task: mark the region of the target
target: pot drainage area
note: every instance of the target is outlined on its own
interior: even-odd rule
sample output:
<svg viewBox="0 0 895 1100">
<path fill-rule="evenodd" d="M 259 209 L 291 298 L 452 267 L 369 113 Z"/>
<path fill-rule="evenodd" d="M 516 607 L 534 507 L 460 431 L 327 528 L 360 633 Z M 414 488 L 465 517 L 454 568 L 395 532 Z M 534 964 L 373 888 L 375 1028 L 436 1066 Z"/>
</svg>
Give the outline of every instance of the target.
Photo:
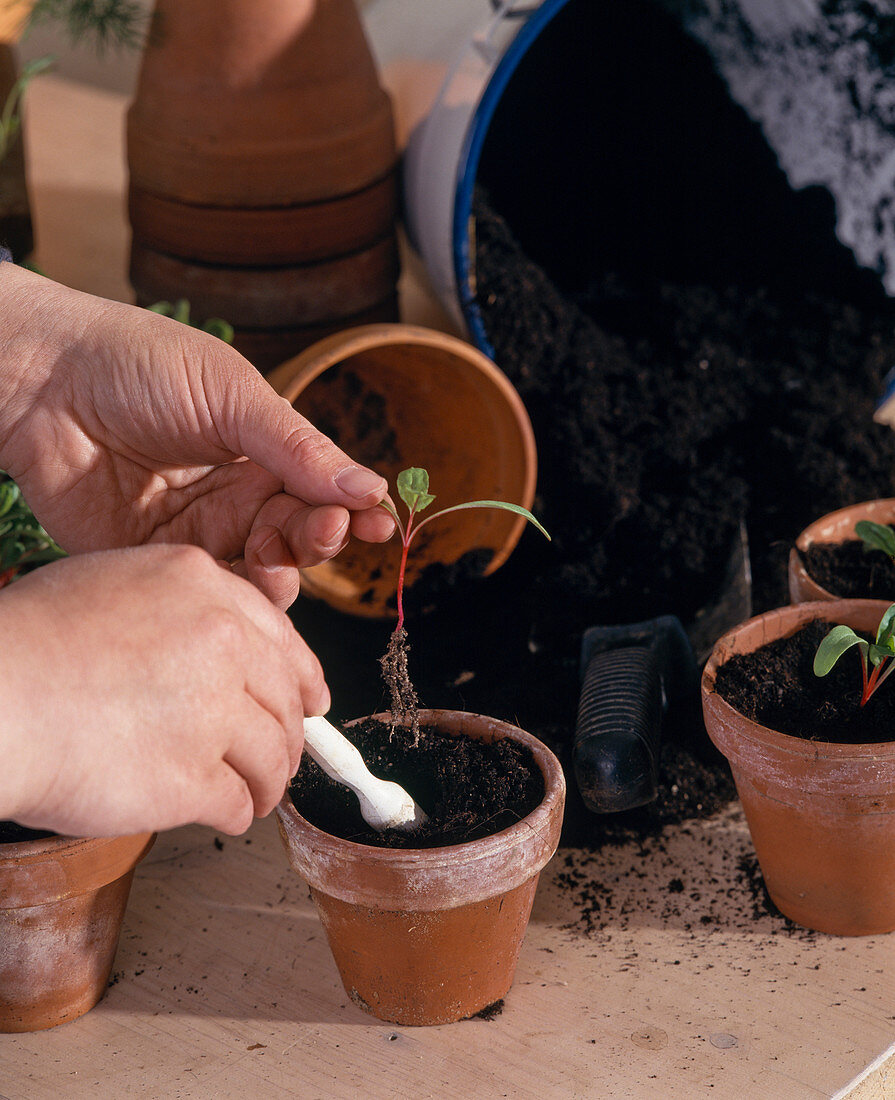
<svg viewBox="0 0 895 1100">
<path fill-rule="evenodd" d="M 837 237 L 835 201 L 826 187 L 793 188 L 759 127 L 732 98 L 708 50 L 682 28 L 681 17 L 648 0 L 617 6 L 570 0 L 535 39 L 501 96 L 482 148 L 473 203 L 475 224 L 473 328 L 522 396 L 533 422 L 539 450 L 537 513 L 554 537 L 549 545 L 528 531 L 507 565 L 486 580 L 468 578 L 461 568 L 429 575 L 412 593 L 411 668 L 423 705 L 481 711 L 516 722 L 542 738 L 567 762 L 578 700 L 581 635 L 590 626 L 633 622 L 668 613 L 689 621 L 717 593 L 734 533 L 743 519 L 749 536 L 755 612 L 786 603 L 786 557 L 797 531 L 820 514 L 857 500 L 893 494 L 895 434 L 871 420 L 887 372 L 895 360 L 895 310 L 877 273 L 861 267 Z M 707 742 L 695 704 L 667 717 L 659 800 L 641 810 L 596 819 L 570 798 L 566 840 L 596 846 L 621 835 L 655 833 L 669 823 L 712 814 L 734 796 L 726 764 Z M 358 657 L 351 669 L 332 645 L 331 611 L 303 601 L 296 612 L 309 642 L 318 649 L 345 717 L 368 712 L 381 697 L 376 658 L 387 640 L 388 625 L 351 622 Z"/>
</svg>

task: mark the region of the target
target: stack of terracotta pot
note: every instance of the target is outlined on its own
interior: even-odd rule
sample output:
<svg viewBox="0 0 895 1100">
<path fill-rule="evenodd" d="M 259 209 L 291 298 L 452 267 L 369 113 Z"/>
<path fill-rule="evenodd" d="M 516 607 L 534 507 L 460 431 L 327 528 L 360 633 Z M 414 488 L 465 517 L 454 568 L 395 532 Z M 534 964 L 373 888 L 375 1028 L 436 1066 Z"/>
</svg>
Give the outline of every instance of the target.
<svg viewBox="0 0 895 1100">
<path fill-rule="evenodd" d="M 396 150 L 391 103 L 382 86 L 353 0 L 157 0 L 127 127 L 132 242 L 130 276 L 139 304 L 187 297 L 197 320 L 217 315 L 234 325 L 236 346 L 264 371 L 334 330 L 369 321 L 397 319 Z"/>
</svg>

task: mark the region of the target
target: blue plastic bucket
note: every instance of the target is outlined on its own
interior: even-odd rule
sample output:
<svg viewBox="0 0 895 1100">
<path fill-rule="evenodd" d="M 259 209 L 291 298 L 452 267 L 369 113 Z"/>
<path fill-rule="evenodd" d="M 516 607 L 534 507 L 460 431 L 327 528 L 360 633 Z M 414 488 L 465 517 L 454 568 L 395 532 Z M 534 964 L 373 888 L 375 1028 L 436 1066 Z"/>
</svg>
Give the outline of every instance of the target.
<svg viewBox="0 0 895 1100">
<path fill-rule="evenodd" d="M 473 194 L 484 143 L 495 112 L 520 63 L 546 27 L 570 0 L 544 0 L 539 4 L 524 0 L 496 0 L 483 4 L 482 23 L 470 27 L 468 39 L 454 61 L 431 110 L 411 134 L 404 158 L 405 223 L 411 242 L 421 256 L 434 289 L 450 316 L 485 354 L 494 355 L 475 301 L 474 246 L 471 235 Z"/>
</svg>

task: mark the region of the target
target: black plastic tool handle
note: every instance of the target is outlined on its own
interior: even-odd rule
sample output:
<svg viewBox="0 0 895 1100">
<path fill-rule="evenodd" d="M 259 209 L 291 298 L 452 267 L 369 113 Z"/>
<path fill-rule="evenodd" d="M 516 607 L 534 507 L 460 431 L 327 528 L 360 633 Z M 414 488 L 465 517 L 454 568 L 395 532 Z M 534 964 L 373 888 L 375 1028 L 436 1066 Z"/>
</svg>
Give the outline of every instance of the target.
<svg viewBox="0 0 895 1100">
<path fill-rule="evenodd" d="M 663 715 L 669 698 L 686 697 L 699 689 L 694 653 L 680 621 L 674 616 L 661 616 L 653 620 L 619 626 L 593 627 L 586 631 L 582 640 L 581 689 L 573 752 L 573 766 L 577 785 L 586 806 L 595 813 L 614 813 L 644 805 L 657 797 Z"/>
<path fill-rule="evenodd" d="M 664 696 L 658 658 L 652 647 L 627 646 L 594 655 L 587 665 L 581 690 L 573 752 L 573 764 L 577 785 L 587 808 L 596 813 L 613 813 L 643 805 L 655 799 L 658 792 L 658 769 Z"/>
</svg>

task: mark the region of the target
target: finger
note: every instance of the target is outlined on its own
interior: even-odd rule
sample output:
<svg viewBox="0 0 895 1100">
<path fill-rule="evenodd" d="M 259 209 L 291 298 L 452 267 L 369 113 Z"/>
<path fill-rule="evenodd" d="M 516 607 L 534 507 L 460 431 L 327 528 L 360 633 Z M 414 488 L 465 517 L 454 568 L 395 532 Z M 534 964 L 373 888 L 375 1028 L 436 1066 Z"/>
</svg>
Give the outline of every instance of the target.
<svg viewBox="0 0 895 1100">
<path fill-rule="evenodd" d="M 294 603 L 300 588 L 300 574 L 293 555 L 277 528 L 263 525 L 250 535 L 246 548 L 247 559 L 239 559 L 234 565 L 233 571 L 238 575 L 245 577 L 254 585 L 278 608 L 284 611 Z"/>
<path fill-rule="evenodd" d="M 292 758 L 288 748 L 285 730 L 262 705 L 249 704 L 223 760 L 243 779 L 251 795 L 254 817 L 265 817 L 279 802 L 293 773 Z"/>
<path fill-rule="evenodd" d="M 339 505 L 310 506 L 286 494 L 278 494 L 267 501 L 259 510 L 246 543 L 246 559 L 250 566 L 261 564 L 267 550 L 268 567 L 289 563 L 300 568 L 306 568 L 320 563 L 334 556 L 345 544 L 349 535 L 350 513 Z M 285 546 L 280 548 L 287 556 L 283 562 L 270 552 L 278 548 L 268 542 L 273 531 L 279 532 Z"/>
<path fill-rule="evenodd" d="M 235 768 L 222 761 L 214 776 L 203 786 L 204 805 L 189 809 L 183 816 L 183 824 L 191 822 L 208 826 L 229 835 L 237 836 L 245 832 L 253 822 L 255 814 L 254 800 L 248 784 Z"/>
<path fill-rule="evenodd" d="M 394 535 L 396 528 L 395 521 L 383 508 L 376 507 L 368 509 L 357 511 L 351 513 L 351 534 L 365 542 L 374 543 L 381 543 L 386 542 Z"/>
<path fill-rule="evenodd" d="M 280 479 L 288 493 L 314 504 L 337 504 L 352 510 L 372 507 L 383 498 L 387 490 L 386 479 L 354 461 L 294 409 L 288 401 L 280 397 L 261 376 L 248 374 L 240 379 L 235 403 L 232 392 L 218 395 L 217 407 L 227 411 L 221 417 L 215 416 L 217 428 L 225 445 L 234 453 L 244 455 Z"/>
</svg>

